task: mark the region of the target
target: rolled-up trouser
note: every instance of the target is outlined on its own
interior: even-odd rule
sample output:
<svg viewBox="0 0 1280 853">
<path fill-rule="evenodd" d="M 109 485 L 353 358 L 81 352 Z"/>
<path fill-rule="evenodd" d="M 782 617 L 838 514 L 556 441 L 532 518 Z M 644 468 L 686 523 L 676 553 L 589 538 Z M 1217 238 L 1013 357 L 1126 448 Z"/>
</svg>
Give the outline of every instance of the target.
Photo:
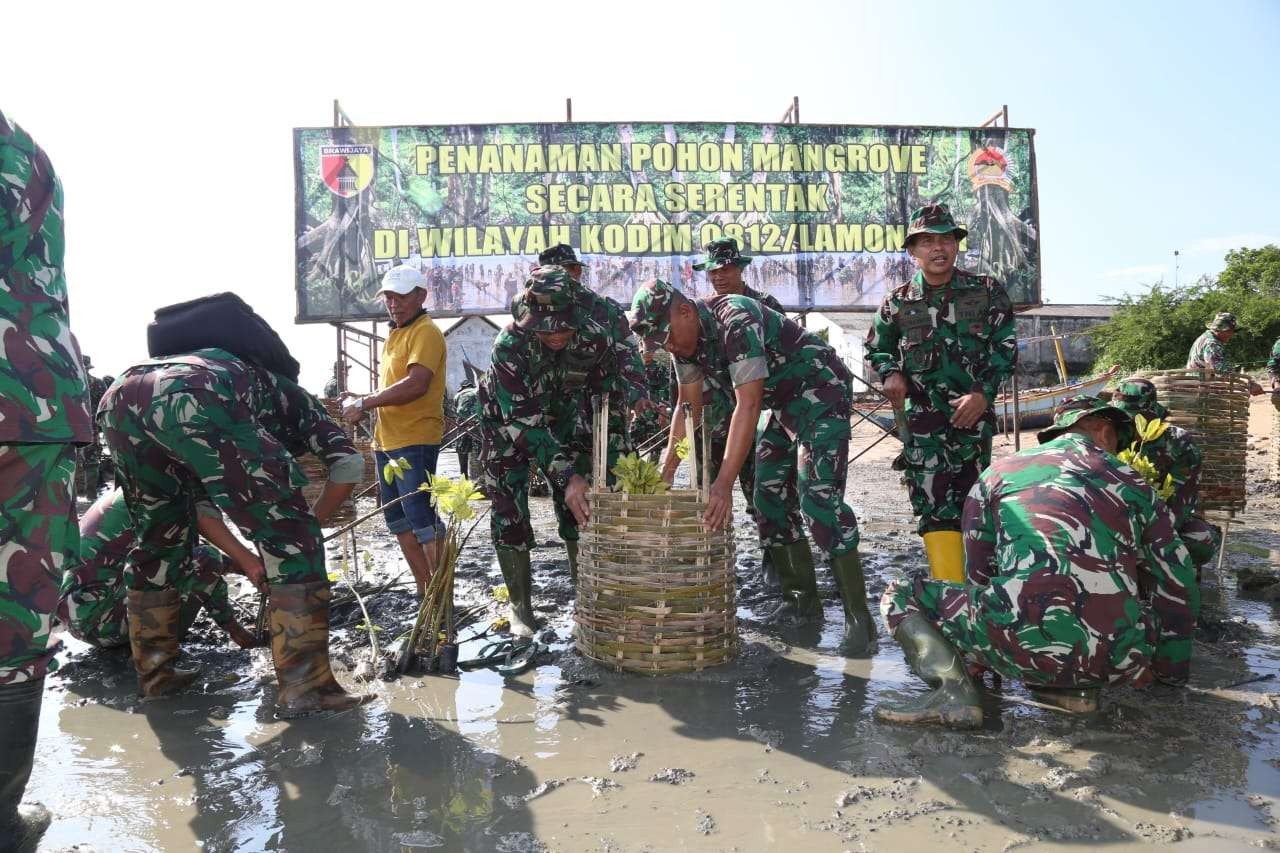
<svg viewBox="0 0 1280 853">
<path fill-rule="evenodd" d="M 292 459 L 281 443 L 256 422 L 250 409 L 242 403 L 202 389 L 147 396 L 145 387 L 132 394 L 127 386 L 110 407 L 99 414 L 139 540 L 128 557 L 134 568 L 129 584 L 131 589 L 154 590 L 174 585 L 175 567 L 190 560 L 196 537 L 194 497 L 196 486 L 258 547 L 269 584 L 309 583 L 327 578 L 321 528 L 291 478 Z M 126 382 L 147 377 L 144 373 Z"/>
<path fill-rule="evenodd" d="M 0 684 L 13 684 L 41 678 L 57 668 L 54 657 L 60 645 L 50 643 L 61 578 L 70 561 L 76 559 L 79 547 L 79 530 L 75 510 L 74 484 L 76 459 L 73 445 L 56 443 L 31 443 L 23 444 L 0 444 Z"/>
</svg>

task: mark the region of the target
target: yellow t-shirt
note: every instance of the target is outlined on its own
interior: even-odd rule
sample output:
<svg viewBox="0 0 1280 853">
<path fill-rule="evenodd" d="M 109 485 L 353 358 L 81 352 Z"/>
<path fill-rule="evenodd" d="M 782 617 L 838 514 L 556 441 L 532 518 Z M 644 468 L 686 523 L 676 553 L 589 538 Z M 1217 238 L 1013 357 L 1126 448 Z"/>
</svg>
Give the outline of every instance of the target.
<svg viewBox="0 0 1280 853">
<path fill-rule="evenodd" d="M 380 372 L 380 388 L 385 388 L 405 378 L 411 365 L 419 364 L 432 372 L 427 393 L 407 404 L 378 407 L 375 440 L 377 449 L 388 451 L 412 445 L 438 444 L 443 436 L 443 405 L 447 354 L 443 335 L 430 316 L 424 313 L 404 327 L 391 330 L 384 344 Z"/>
</svg>

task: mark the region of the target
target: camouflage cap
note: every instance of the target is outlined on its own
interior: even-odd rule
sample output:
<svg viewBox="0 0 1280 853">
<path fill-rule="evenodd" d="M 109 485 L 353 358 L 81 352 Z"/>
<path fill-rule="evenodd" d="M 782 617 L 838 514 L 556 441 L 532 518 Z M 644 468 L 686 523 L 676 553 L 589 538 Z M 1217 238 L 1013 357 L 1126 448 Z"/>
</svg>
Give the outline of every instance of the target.
<svg viewBox="0 0 1280 853">
<path fill-rule="evenodd" d="M 660 343 L 665 341 L 669 333 L 669 313 L 678 292 L 672 285 L 660 279 L 654 279 L 638 288 L 633 299 L 631 330 L 643 340 Z"/>
<path fill-rule="evenodd" d="M 578 259 L 573 248 L 569 245 L 561 243 L 554 245 L 540 253 L 538 257 L 539 264 L 544 266 L 551 265 L 563 266 L 570 265 L 582 265 L 582 261 Z"/>
<path fill-rule="evenodd" d="M 957 225 L 947 205 L 938 203 L 923 206 L 913 211 L 905 239 L 905 245 L 909 248 L 915 236 L 926 233 L 941 234 L 954 234 L 957 240 L 963 240 L 967 235 L 967 230 Z"/>
<path fill-rule="evenodd" d="M 552 332 L 576 329 L 578 325 L 574 308 L 573 280 L 562 267 L 555 265 L 546 265 L 535 268 L 526 280 L 523 292 L 517 297 L 527 311 L 519 322 L 522 326 L 536 332 Z"/>
<path fill-rule="evenodd" d="M 1055 407 L 1052 426 L 1037 433 L 1038 441 L 1043 444 L 1059 436 L 1086 416 L 1100 416 L 1112 421 L 1121 433 L 1121 447 L 1128 443 L 1123 440 L 1132 426 L 1132 417 L 1126 412 L 1110 405 L 1099 397 L 1094 395 L 1080 395 L 1064 399 Z"/>
<path fill-rule="evenodd" d="M 1110 404 L 1132 416 L 1141 414 L 1148 418 L 1165 418 L 1168 413 L 1168 409 L 1158 402 L 1157 390 L 1153 383 L 1146 379 L 1138 377 L 1132 377 L 1121 382 L 1112 395 Z"/>
<path fill-rule="evenodd" d="M 709 242 L 704 246 L 705 260 L 692 264 L 695 270 L 713 271 L 732 264 L 744 267 L 752 262 L 752 258 L 741 254 L 736 238 L 724 237 Z"/>
<path fill-rule="evenodd" d="M 1230 312 L 1218 312 L 1213 319 L 1206 323 L 1206 329 L 1216 332 L 1219 331 L 1233 331 L 1237 329 L 1237 321 L 1235 315 Z"/>
</svg>

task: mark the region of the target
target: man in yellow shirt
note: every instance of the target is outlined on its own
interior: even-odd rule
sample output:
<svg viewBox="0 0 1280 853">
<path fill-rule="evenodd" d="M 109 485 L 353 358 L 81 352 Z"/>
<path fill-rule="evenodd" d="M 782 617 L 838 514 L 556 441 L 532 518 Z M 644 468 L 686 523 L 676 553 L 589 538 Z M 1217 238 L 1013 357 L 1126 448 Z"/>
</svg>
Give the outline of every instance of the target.
<svg viewBox="0 0 1280 853">
<path fill-rule="evenodd" d="M 382 504 L 410 494 L 409 498 L 383 511 L 389 531 L 396 535 L 416 582 L 420 598 L 439 557 L 438 521 L 427 494 L 417 488 L 435 474 L 439 446 L 443 433 L 443 406 L 446 364 L 446 345 L 441 331 L 423 308 L 429 283 L 420 271 L 408 266 L 395 266 L 384 275 L 380 292 L 391 319 L 391 329 L 383 346 L 379 391 L 344 402 L 344 420 L 354 425 L 371 409 L 379 409 L 374 437 L 377 470 L 381 473 L 389 460 L 407 459 L 410 469 L 389 483 L 380 475 Z"/>
</svg>

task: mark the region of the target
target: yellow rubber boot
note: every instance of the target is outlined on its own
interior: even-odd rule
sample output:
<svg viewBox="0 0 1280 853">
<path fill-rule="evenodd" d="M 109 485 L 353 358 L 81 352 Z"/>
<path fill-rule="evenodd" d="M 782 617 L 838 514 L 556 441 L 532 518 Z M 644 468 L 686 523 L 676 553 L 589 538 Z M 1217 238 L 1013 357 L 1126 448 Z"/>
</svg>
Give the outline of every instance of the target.
<svg viewBox="0 0 1280 853">
<path fill-rule="evenodd" d="M 963 537 L 959 531 L 942 530 L 923 533 L 923 539 L 931 573 L 932 579 L 959 583 L 965 583 Z"/>
</svg>

